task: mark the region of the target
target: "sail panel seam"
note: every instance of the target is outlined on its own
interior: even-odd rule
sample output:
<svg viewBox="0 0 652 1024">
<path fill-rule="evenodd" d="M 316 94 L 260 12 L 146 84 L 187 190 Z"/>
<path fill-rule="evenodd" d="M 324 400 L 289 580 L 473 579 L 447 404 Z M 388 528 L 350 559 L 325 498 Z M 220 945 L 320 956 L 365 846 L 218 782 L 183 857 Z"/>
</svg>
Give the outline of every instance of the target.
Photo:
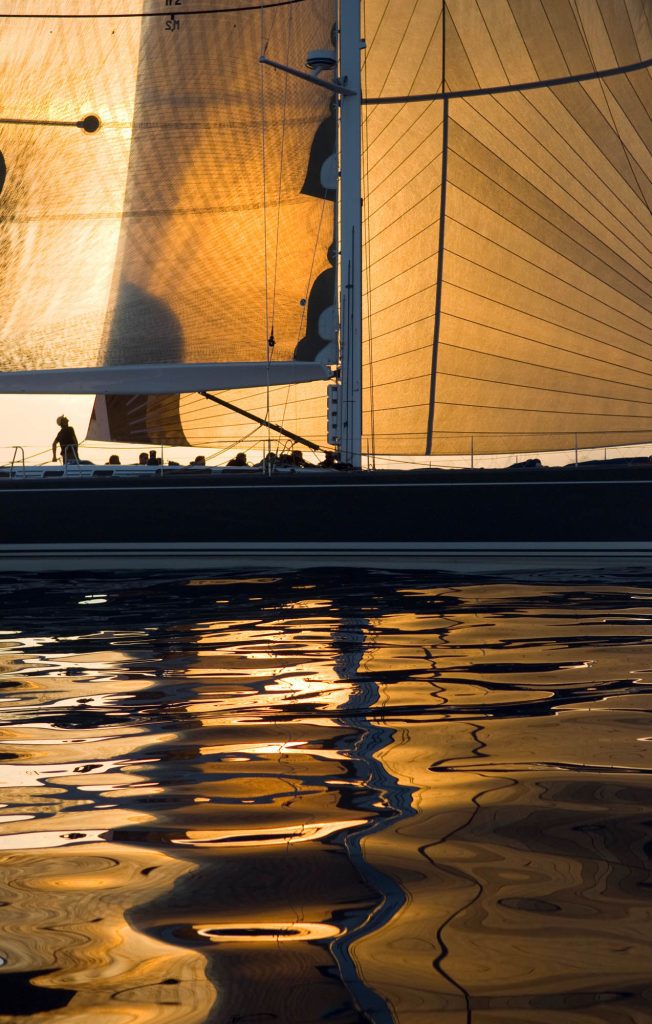
<svg viewBox="0 0 652 1024">
<path fill-rule="evenodd" d="M 622 380 L 574 370 L 566 370 L 546 363 L 542 364 L 487 350 L 473 348 L 448 341 L 440 341 L 440 348 L 454 349 L 465 353 L 469 352 L 485 357 L 536 369 L 551 370 L 587 380 L 608 384 L 615 384 L 626 388 L 652 392 L 652 385 L 625 383 Z M 571 351 L 537 339 L 500 330 L 489 325 L 452 314 L 445 314 L 450 318 L 512 337 L 530 344 L 550 349 L 567 355 Z M 404 350 L 376 358 L 376 364 L 402 358 L 429 349 L 429 343 Z M 619 369 L 626 369 L 640 376 L 652 377 L 652 373 L 630 367 L 626 367 L 621 363 L 615 363 L 582 353 L 581 358 Z M 640 360 L 649 361 L 642 356 L 637 356 Z"/>
<path fill-rule="evenodd" d="M 508 142 L 543 174 L 547 176 L 573 201 L 589 214 L 592 213 L 582 200 L 575 195 L 557 178 L 552 179 L 550 173 L 533 156 L 528 153 L 510 137 L 494 122 L 486 115 L 476 108 L 472 107 L 473 112 L 493 130 Z M 562 140 L 574 156 L 581 160 L 580 154 L 560 132 L 548 117 L 539 109 L 532 107 L 535 113 L 552 132 Z M 604 178 L 598 173 L 597 168 L 592 167 L 592 172 L 603 187 L 608 191 L 615 201 L 620 203 L 629 215 L 636 217 L 635 213 L 613 189 Z M 533 133 L 524 121 L 516 115 L 514 111 L 500 104 L 500 109 L 515 121 L 518 126 L 527 134 L 530 139 L 537 141 Z M 583 185 L 577 175 L 556 156 L 555 152 L 549 148 L 546 153 L 564 167 L 565 172 L 579 185 Z M 466 128 L 462 125 L 458 125 L 485 149 L 504 164 L 505 160 L 490 149 L 487 143 L 483 143 Z M 540 194 L 545 196 L 559 208 L 564 209 L 546 193 L 542 193 L 534 184 L 531 179 L 526 179 L 519 172 L 515 172 L 520 178 L 524 180 Z M 609 206 L 597 198 L 593 191 L 590 195 L 599 205 L 603 209 L 613 213 L 613 205 Z M 613 230 L 602 220 L 595 218 L 604 228 L 614 235 Z M 482 170 L 459 153 L 461 159 L 466 160 L 479 171 L 483 174 Z M 645 246 L 645 242 L 637 238 L 640 243 Z M 639 168 L 643 174 L 647 177 L 643 169 Z M 631 249 L 632 253 L 636 255 L 635 250 Z M 499 184 L 495 178 L 491 180 Z M 584 192 L 588 191 L 584 185 Z M 599 152 L 604 156 L 603 150 Z"/>
<path fill-rule="evenodd" d="M 569 331 L 569 326 L 546 317 L 540 316 L 529 310 L 512 303 L 502 302 L 501 307 L 515 312 L 541 323 L 546 324 L 561 331 Z M 468 293 L 476 298 L 481 298 L 491 302 L 495 302 L 491 294 L 486 294 L 482 292 L 476 292 L 455 281 L 447 280 L 446 283 L 452 287 Z M 649 348 L 652 342 L 648 342 L 636 335 L 618 328 L 611 329 L 624 338 L 630 338 L 644 345 Z M 594 341 L 600 341 L 600 339 L 583 331 L 572 330 L 574 333 Z M 565 308 L 572 312 L 579 312 L 562 303 L 557 303 L 561 308 Z M 596 323 L 602 323 L 588 314 L 581 314 L 587 319 L 592 320 Z M 621 348 L 609 342 L 602 342 L 616 348 Z M 632 355 L 638 355 L 627 349 L 622 349 Z M 649 361 L 649 357 L 641 357 Z"/>
<path fill-rule="evenodd" d="M 570 284 L 568 280 L 559 274 L 554 273 L 541 264 L 529 259 L 517 250 L 504 245 L 475 228 L 471 227 L 457 218 L 449 216 L 450 220 L 477 237 L 482 239 L 506 253 L 527 264 L 536 270 L 566 285 Z M 636 318 L 625 313 L 602 298 L 596 299 L 596 295 L 575 284 L 571 286 L 575 292 L 597 302 L 605 308 L 624 316 L 647 329 L 648 324 L 637 320 Z M 459 257 L 467 260 L 477 266 L 492 273 L 498 273 L 460 253 L 456 253 Z M 514 283 L 518 283 L 529 290 L 542 294 L 524 284 L 511 278 L 506 278 Z M 605 282 L 602 282 L 609 291 L 616 291 L 614 287 Z M 578 267 L 574 261 L 569 261 L 573 266 Z M 528 235 L 531 239 L 533 236 Z"/>
<path fill-rule="evenodd" d="M 593 167 L 592 171 L 602 186 L 613 196 L 615 201 L 619 202 L 630 215 L 636 216 L 630 208 L 621 197 L 616 194 L 613 189 L 602 176 L 598 173 L 597 168 Z M 525 123 L 516 116 L 514 112 L 502 106 L 502 110 L 509 114 L 516 122 L 523 131 L 533 138 L 532 133 Z M 553 123 L 540 110 L 534 109 L 539 117 L 543 120 L 544 124 L 552 130 L 554 134 L 562 138 L 561 134 Z M 560 181 L 556 180 L 555 183 L 584 209 L 589 212 L 586 206 L 563 186 Z M 579 152 L 572 146 L 568 140 L 564 138 L 563 140 L 572 153 L 579 159 L 581 159 Z M 489 121 L 490 120 L 476 110 L 475 112 L 505 137 L 504 133 Z M 566 166 L 564 171 L 571 176 L 573 180 L 580 184 L 579 178 Z M 530 158 L 535 166 L 545 174 L 545 169 L 531 157 Z M 594 193 L 591 193 L 593 198 L 596 199 L 603 208 L 609 210 L 610 208 L 598 200 Z M 516 146 L 517 150 L 527 156 L 521 146 Z M 555 156 L 550 148 L 548 151 L 549 155 Z M 639 168 L 644 175 L 645 173 L 642 168 Z M 604 156 L 603 150 L 599 152 Z M 603 221 L 599 221 L 605 226 Z"/>
<path fill-rule="evenodd" d="M 490 177 L 484 170 L 464 158 L 459 157 L 480 174 L 494 183 L 497 187 L 554 230 L 585 251 L 592 258 L 599 260 L 603 267 L 607 268 L 627 285 L 634 289 L 642 295 L 648 295 L 643 287 L 597 253 L 590 249 L 567 231 L 562 229 L 519 196 L 504 186 L 495 178 Z M 489 208 L 503 220 L 524 231 L 531 238 L 536 241 L 540 238 L 523 228 L 514 220 L 505 216 L 499 209 Z M 587 235 L 614 256 L 618 257 L 618 253 L 608 248 L 602 240 L 593 232 L 585 228 Z M 645 284 L 643 277 L 631 263 L 627 263 L 619 256 L 619 261 L 627 268 L 633 270 Z M 453 183 L 461 194 L 476 198 L 472 193 L 466 191 L 459 185 Z M 579 269 L 583 270 L 583 264 L 569 258 L 569 262 Z M 636 253 L 631 250 L 633 256 L 640 258 Z M 612 285 L 600 278 L 603 284 Z M 561 207 L 556 207 L 564 212 Z"/>
<path fill-rule="evenodd" d="M 602 326 L 615 326 L 605 324 L 604 320 L 590 313 L 567 302 L 563 302 L 558 298 L 553 298 L 546 292 L 527 284 L 523 281 L 500 272 L 450 248 L 449 252 L 458 259 L 463 260 L 467 263 L 485 272 L 510 284 L 516 285 L 524 291 L 533 295 L 543 298 L 548 298 L 551 303 L 596 323 Z M 603 302 L 576 286 L 573 286 L 573 290 L 576 294 L 585 295 L 589 298 L 593 298 L 595 304 L 602 306 L 617 313 L 623 318 L 642 327 L 647 332 L 649 328 L 649 323 L 637 320 L 636 318 Z M 541 272 L 563 284 L 568 284 L 564 279 L 553 274 L 542 267 L 536 268 Z M 614 328 L 626 336 L 635 338 L 647 344 L 643 338 L 639 338 L 635 335 L 616 327 Z M 464 289 L 477 296 L 484 298 L 491 298 L 482 291 L 475 292 L 471 289 Z M 393 305 L 397 305 L 401 300 L 396 303 L 392 303 L 382 309 L 390 308 Z M 455 280 L 451 280 L 446 282 L 456 287 Z M 504 304 L 499 300 L 493 299 L 497 304 L 502 306 Z M 432 287 L 432 283 L 424 287 Z M 411 295 L 418 294 L 420 292 L 411 293 Z M 524 260 L 527 264 L 531 261 Z M 519 308 L 511 306 L 510 308 Z M 524 258 L 516 255 L 520 258 Z"/>
</svg>

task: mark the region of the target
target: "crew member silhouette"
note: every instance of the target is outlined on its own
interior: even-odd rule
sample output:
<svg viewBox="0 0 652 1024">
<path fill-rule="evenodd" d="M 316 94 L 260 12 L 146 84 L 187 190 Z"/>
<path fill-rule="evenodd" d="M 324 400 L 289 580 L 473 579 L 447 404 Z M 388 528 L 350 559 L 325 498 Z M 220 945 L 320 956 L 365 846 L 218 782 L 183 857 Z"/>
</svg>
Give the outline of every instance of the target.
<svg viewBox="0 0 652 1024">
<path fill-rule="evenodd" d="M 78 462 L 78 441 L 73 427 L 70 426 L 67 417 L 62 415 L 57 418 L 56 422 L 60 429 L 52 444 L 52 451 L 53 461 L 57 461 L 57 445 L 59 445 L 61 450 L 61 458 L 64 463 L 71 462 Z"/>
</svg>

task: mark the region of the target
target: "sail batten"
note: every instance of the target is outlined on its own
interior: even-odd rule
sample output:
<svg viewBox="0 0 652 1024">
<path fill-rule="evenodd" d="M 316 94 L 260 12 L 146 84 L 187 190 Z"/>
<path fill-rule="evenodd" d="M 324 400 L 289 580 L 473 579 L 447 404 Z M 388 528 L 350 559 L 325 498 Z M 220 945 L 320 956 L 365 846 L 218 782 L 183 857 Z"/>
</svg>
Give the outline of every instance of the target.
<svg viewBox="0 0 652 1024">
<path fill-rule="evenodd" d="M 449 99 L 465 99 L 510 93 L 522 93 L 537 89 L 557 87 L 571 84 L 611 78 L 615 76 L 626 75 L 652 67 L 652 57 L 632 64 L 607 68 L 578 74 L 546 79 L 537 79 L 530 81 L 456 90 L 443 89 L 436 92 L 410 95 L 364 97 L 363 101 L 364 105 L 384 105 L 422 102 Z"/>
</svg>

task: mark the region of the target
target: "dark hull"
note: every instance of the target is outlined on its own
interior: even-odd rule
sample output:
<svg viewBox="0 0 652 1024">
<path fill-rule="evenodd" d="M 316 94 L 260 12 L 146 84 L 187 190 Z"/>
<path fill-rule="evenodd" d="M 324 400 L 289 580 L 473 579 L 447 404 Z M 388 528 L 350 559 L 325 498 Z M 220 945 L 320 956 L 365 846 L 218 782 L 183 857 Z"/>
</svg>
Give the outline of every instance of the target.
<svg viewBox="0 0 652 1024">
<path fill-rule="evenodd" d="M 522 470 L 336 472 L 313 470 L 279 472 L 269 477 L 255 471 L 215 472 L 172 470 L 124 475 L 84 467 L 87 473 L 33 478 L 19 473 L 0 480 L 0 570 L 13 572 L 142 569 L 216 570 L 326 566 L 373 566 L 384 568 L 490 569 L 499 560 L 504 566 L 586 564 L 628 566 L 652 563 L 652 465 L 618 465 L 606 463 L 586 467 Z"/>
</svg>

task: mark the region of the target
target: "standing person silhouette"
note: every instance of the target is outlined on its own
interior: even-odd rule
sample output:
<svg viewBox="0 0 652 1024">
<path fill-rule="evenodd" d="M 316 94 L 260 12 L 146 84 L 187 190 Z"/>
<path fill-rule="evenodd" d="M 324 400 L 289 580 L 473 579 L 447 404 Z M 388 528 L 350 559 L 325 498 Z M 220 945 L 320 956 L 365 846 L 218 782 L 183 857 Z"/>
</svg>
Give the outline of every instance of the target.
<svg viewBox="0 0 652 1024">
<path fill-rule="evenodd" d="M 57 461 L 57 445 L 60 445 L 62 461 L 65 463 L 69 462 L 78 462 L 78 441 L 73 427 L 70 426 L 67 417 L 62 415 L 57 418 L 56 422 L 60 429 L 52 444 L 52 449 L 53 461 Z"/>
</svg>

